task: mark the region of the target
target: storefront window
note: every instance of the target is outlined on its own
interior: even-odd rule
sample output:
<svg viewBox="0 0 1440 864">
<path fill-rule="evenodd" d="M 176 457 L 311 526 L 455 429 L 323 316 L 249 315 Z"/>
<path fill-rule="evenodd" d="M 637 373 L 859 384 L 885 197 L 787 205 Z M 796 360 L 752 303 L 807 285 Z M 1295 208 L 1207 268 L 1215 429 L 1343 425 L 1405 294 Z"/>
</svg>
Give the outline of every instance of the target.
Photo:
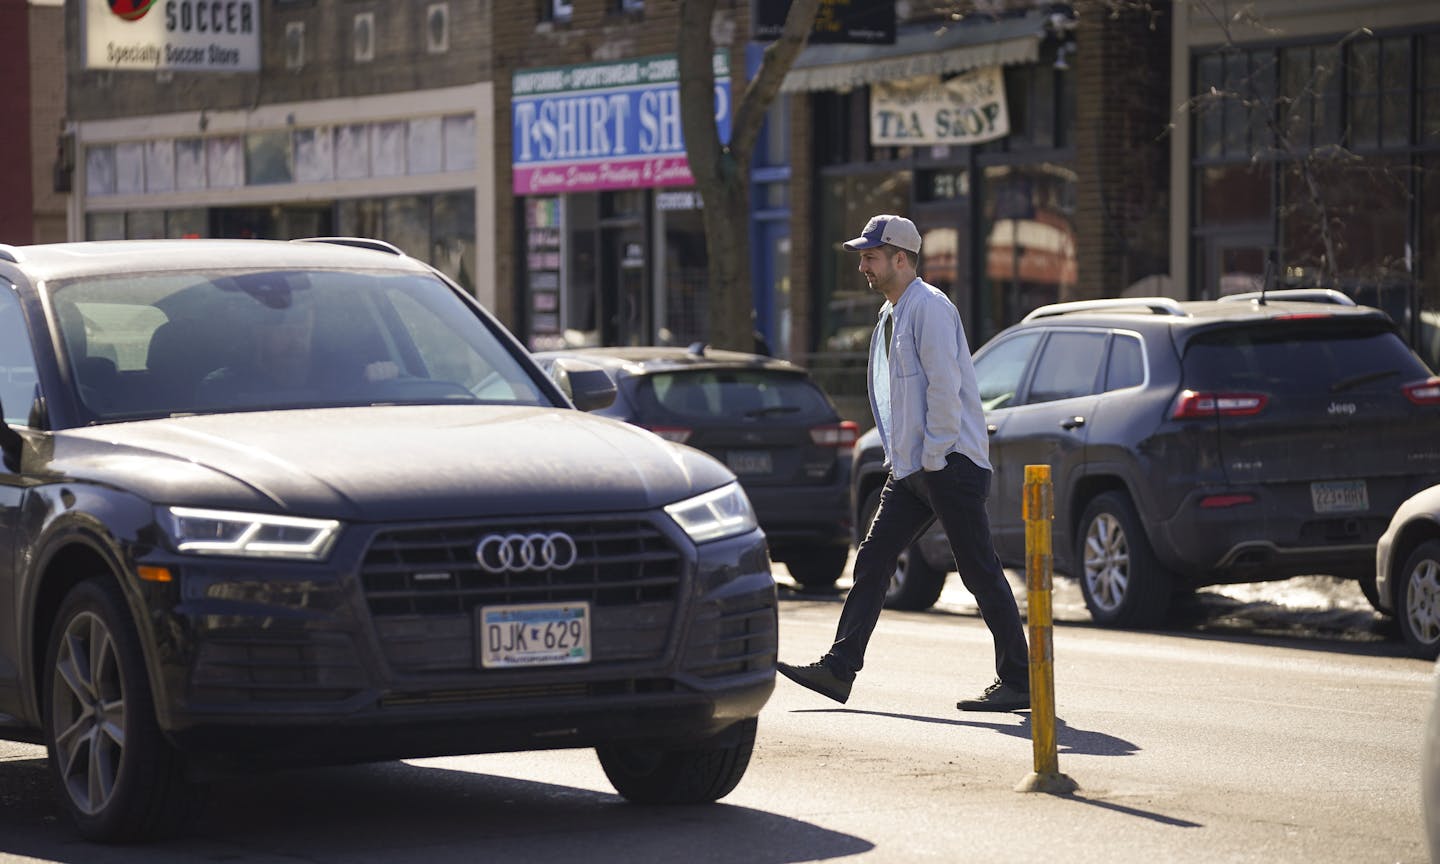
<svg viewBox="0 0 1440 864">
<path fill-rule="evenodd" d="M 866 390 L 866 366 L 869 341 L 883 297 L 873 292 L 858 271 L 858 255 L 843 249 L 843 242 L 858 236 L 871 216 L 884 213 L 909 214 L 912 195 L 912 172 L 906 171 L 855 174 L 822 178 L 820 186 L 819 231 L 815 248 L 819 269 L 812 290 L 816 313 L 814 329 L 819 349 L 806 362 L 818 381 L 836 403 L 841 416 L 867 425 L 872 422 Z"/>
<path fill-rule="evenodd" d="M 292 176 L 289 133 L 283 131 L 248 134 L 245 139 L 245 175 L 249 184 L 257 185 L 292 182 Z"/>
<path fill-rule="evenodd" d="M 166 223 L 165 228 L 166 236 L 173 239 L 203 238 L 209 236 L 208 225 L 208 214 L 204 208 L 189 208 L 166 211 L 165 218 Z"/>
<path fill-rule="evenodd" d="M 668 210 L 663 214 L 664 236 L 663 315 L 658 335 L 659 344 L 686 345 L 704 338 L 706 334 L 708 260 L 702 213 L 701 209 Z"/>
<path fill-rule="evenodd" d="M 1207 166 L 1199 170 L 1196 184 L 1198 224 L 1202 226 L 1229 225 L 1239 223 L 1251 223 L 1268 224 L 1272 214 L 1271 180 L 1273 167 L 1268 163 L 1247 163 Z"/>
<path fill-rule="evenodd" d="M 1421 280 L 1419 285 L 1418 310 L 1419 318 L 1415 334 L 1415 348 L 1432 370 L 1440 371 L 1440 219 L 1422 219 L 1420 241 L 1423 252 L 1420 267 Z M 1421 199 L 1419 213 L 1433 213 L 1440 207 L 1440 158 L 1429 158 L 1422 163 Z"/>
<path fill-rule="evenodd" d="M 126 217 L 126 239 L 162 239 L 166 238 L 165 217 L 164 210 L 138 210 L 129 212 Z"/>
<path fill-rule="evenodd" d="M 598 194 L 577 194 L 565 197 L 566 262 L 562 304 L 565 344 L 573 346 L 600 345 L 598 228 Z"/>
<path fill-rule="evenodd" d="M 91 213 L 86 216 L 87 228 L 86 239 L 91 240 L 116 240 L 125 239 L 125 215 L 121 212 L 109 212 L 105 213 Z"/>
<path fill-rule="evenodd" d="M 1421 125 L 1421 143 L 1429 145 L 1440 144 L 1440 34 L 1432 34 L 1421 38 L 1422 49 L 1419 56 L 1421 67 L 1420 121 Z"/>
<path fill-rule="evenodd" d="M 1283 177 L 1283 205 L 1279 214 L 1288 283 L 1343 288 L 1408 280 L 1406 254 L 1410 205 L 1407 163 L 1374 157 L 1358 160 L 1326 159 L 1313 155 L 1289 167 Z"/>
<path fill-rule="evenodd" d="M 476 236 L 475 196 L 472 190 L 435 195 L 429 262 L 454 280 L 468 292 L 473 293 L 475 288 L 476 258 L 475 240 Z"/>
<path fill-rule="evenodd" d="M 86 151 L 86 195 L 93 196 L 113 195 L 116 191 L 116 154 L 114 145 L 88 147 Z"/>
<path fill-rule="evenodd" d="M 911 172 L 861 174 L 825 179 L 822 183 L 821 225 L 818 245 L 820 268 L 815 294 L 820 299 L 819 328 L 821 350 L 828 352 L 866 352 L 879 305 L 883 300 L 871 290 L 857 269 L 858 256 L 843 249 L 843 243 L 859 234 L 871 216 L 882 213 L 907 214 L 910 204 Z"/>
<path fill-rule="evenodd" d="M 1026 165 L 989 166 L 984 172 L 982 236 L 985 250 L 976 331 L 978 345 L 1035 308 L 1053 302 L 1075 299 L 1078 270 L 1074 219 L 1075 173 L 1069 167 L 1048 163 Z"/>
<path fill-rule="evenodd" d="M 292 142 L 294 157 L 295 180 L 302 183 L 309 182 L 322 182 L 334 179 L 334 139 L 331 127 L 316 127 L 295 130 Z"/>
<path fill-rule="evenodd" d="M 399 196 L 385 199 L 383 203 L 384 219 L 384 231 L 383 238 L 410 255 L 418 257 L 425 255 L 430 245 L 430 209 L 428 201 L 420 196 Z"/>
</svg>

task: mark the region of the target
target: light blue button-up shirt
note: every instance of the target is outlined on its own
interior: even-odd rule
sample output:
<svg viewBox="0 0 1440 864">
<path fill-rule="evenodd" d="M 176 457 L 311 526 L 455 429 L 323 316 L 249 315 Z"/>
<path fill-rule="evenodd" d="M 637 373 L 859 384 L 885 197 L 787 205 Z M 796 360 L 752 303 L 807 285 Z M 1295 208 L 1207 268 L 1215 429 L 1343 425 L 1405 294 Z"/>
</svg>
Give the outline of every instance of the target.
<svg viewBox="0 0 1440 864">
<path fill-rule="evenodd" d="M 918 278 L 911 282 L 891 309 L 888 302 L 882 307 L 871 342 L 869 387 L 870 401 L 890 469 L 897 480 L 920 470 L 938 471 L 945 466 L 948 453 L 960 452 L 981 468 L 990 469 L 985 416 L 978 397 L 978 387 L 968 344 L 957 308 L 942 291 Z M 886 362 L 883 327 L 886 312 L 894 316 L 893 339 Z M 882 394 L 888 396 L 888 407 L 881 405 Z"/>
</svg>

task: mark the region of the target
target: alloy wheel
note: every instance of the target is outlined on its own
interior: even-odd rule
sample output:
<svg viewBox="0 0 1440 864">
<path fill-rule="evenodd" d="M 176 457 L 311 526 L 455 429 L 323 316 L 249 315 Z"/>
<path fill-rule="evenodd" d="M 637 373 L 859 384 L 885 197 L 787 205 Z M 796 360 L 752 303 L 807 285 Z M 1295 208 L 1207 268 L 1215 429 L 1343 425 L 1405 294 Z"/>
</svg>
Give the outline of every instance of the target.
<svg viewBox="0 0 1440 864">
<path fill-rule="evenodd" d="M 1404 612 L 1416 640 L 1425 645 L 1433 645 L 1440 640 L 1440 563 L 1430 557 L 1419 562 L 1411 572 L 1406 584 L 1406 600 Z"/>
<path fill-rule="evenodd" d="M 60 773 L 68 794 L 78 809 L 88 815 L 102 812 L 114 794 L 125 744 L 125 696 L 116 645 L 110 629 L 99 616 L 85 611 L 71 619 L 66 626 L 55 665 L 51 707 Z"/>
<path fill-rule="evenodd" d="M 1124 530 L 1115 516 L 1107 512 L 1101 512 L 1090 524 L 1086 532 L 1084 558 L 1084 577 L 1095 604 L 1106 611 L 1116 611 L 1124 601 L 1130 578 L 1130 549 Z"/>
</svg>

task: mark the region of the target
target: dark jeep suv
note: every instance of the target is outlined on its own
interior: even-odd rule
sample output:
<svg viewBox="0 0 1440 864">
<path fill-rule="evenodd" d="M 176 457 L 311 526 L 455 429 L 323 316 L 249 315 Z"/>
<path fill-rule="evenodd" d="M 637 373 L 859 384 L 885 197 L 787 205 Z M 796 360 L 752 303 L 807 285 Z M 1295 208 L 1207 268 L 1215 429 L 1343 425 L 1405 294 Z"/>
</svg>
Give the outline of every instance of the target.
<svg viewBox="0 0 1440 864">
<path fill-rule="evenodd" d="M 328 241 L 139 241 L 0 248 L 0 737 L 46 744 L 61 799 L 86 838 L 137 839 L 176 828 L 191 799 L 189 780 L 230 769 L 527 749 L 593 747 L 619 793 L 638 802 L 707 802 L 728 794 L 747 769 L 759 712 L 773 689 L 777 604 L 764 537 L 735 475 L 711 457 L 628 424 L 579 412 L 613 399 L 614 387 L 599 369 L 568 362 L 552 381 L 493 317 L 433 269 L 375 241 Z"/>
<path fill-rule="evenodd" d="M 1355 578 L 1375 602 L 1375 545 L 1397 505 L 1419 489 L 1440 481 L 1440 381 L 1406 345 L 1385 313 L 1328 296 L 1286 300 L 1284 291 L 1267 296 L 1181 303 L 1165 298 L 1108 299 L 1044 306 L 990 340 L 974 355 L 981 398 L 986 407 L 994 472 L 989 508 L 997 551 L 1007 566 L 1024 566 L 1023 471 L 1026 464 L 1050 464 L 1054 489 L 1053 550 L 1056 570 L 1078 577 L 1092 619 L 1110 626 L 1143 627 L 1161 625 L 1174 594 L 1211 584 L 1274 580 L 1312 572 Z M 893 581 L 888 601 L 895 608 L 925 608 L 934 603 L 954 562 L 938 527 L 912 545 Z M 852 498 L 859 526 L 869 525 L 884 478 L 883 457 L 873 431 L 857 443 Z"/>
<path fill-rule="evenodd" d="M 809 588 L 831 587 L 845 571 L 853 529 L 848 501 L 851 450 L 859 433 L 855 422 L 841 420 L 833 403 L 804 369 L 785 361 L 759 355 L 711 349 L 700 343 L 688 347 L 627 347 L 579 348 L 534 354 L 544 369 L 565 356 L 601 366 L 617 384 L 616 401 L 595 413 L 644 426 L 665 438 L 695 446 L 725 462 L 741 481 L 766 535 L 772 560 L 785 563 L 795 581 Z"/>
</svg>

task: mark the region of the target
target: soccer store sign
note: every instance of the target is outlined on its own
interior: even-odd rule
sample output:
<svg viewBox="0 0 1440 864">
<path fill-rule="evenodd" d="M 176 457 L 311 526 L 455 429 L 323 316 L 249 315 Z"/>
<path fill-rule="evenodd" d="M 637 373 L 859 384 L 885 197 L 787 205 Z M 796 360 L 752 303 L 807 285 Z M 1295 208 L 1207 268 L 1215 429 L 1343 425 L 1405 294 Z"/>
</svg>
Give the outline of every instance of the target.
<svg viewBox="0 0 1440 864">
<path fill-rule="evenodd" d="M 86 69 L 118 69 L 247 72 L 260 70 L 260 0 L 82 0 L 82 22 Z"/>
<path fill-rule="evenodd" d="M 676 56 L 664 55 L 617 62 L 517 70 L 512 79 L 512 149 L 513 191 L 517 196 L 574 192 L 693 185 L 681 127 L 678 63 Z M 728 56 L 717 52 L 712 60 L 715 80 L 714 109 L 721 141 L 729 142 L 731 107 Z"/>
</svg>

